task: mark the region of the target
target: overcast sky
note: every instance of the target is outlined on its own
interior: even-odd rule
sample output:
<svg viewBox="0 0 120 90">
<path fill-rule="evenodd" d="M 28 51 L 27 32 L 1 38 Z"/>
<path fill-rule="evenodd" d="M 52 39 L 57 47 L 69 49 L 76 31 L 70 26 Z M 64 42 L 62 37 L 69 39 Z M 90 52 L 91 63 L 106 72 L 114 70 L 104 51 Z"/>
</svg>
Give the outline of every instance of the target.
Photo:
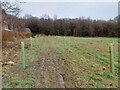
<svg viewBox="0 0 120 90">
<path fill-rule="evenodd" d="M 120 0 L 34 0 L 34 2 L 118 2 Z M 19 0 L 22 1 L 29 2 L 33 2 L 33 0 Z"/>
<path fill-rule="evenodd" d="M 87 18 L 88 17 L 92 18 L 93 19 L 103 19 L 105 20 L 112 19 L 118 15 L 118 1 L 116 0 L 115 1 L 113 0 L 112 1 L 110 0 L 109 1 L 110 2 L 90 2 L 90 1 L 94 1 L 95 0 L 89 0 L 89 1 L 88 3 L 88 0 L 86 0 L 83 2 L 40 2 L 40 0 L 39 1 L 39 2 L 35 0 L 35 2 L 30 2 L 31 1 L 29 0 L 27 1 L 30 1 L 23 4 L 21 6 L 22 10 L 23 10 L 21 14 L 21 16 L 24 16 L 26 14 L 30 14 L 34 16 L 40 17 L 44 14 L 48 14 L 52 19 L 54 15 L 57 15 L 59 19 L 60 18 L 66 18 L 64 17 L 73 18 L 78 18 L 83 16 Z M 100 1 L 101 0 L 97 0 L 95 1 Z M 23 1 L 25 0 L 21 0 Z M 80 0 L 82 1 L 84 0 Z M 105 0 L 107 1 L 108 1 L 108 0 Z"/>
</svg>

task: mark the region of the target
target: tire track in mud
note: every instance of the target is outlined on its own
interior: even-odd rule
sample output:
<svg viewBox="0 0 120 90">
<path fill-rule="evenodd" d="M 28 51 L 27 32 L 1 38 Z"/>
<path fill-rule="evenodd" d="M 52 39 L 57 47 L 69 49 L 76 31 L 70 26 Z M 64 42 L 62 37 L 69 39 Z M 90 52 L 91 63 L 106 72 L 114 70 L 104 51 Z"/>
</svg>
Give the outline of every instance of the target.
<svg viewBox="0 0 120 90">
<path fill-rule="evenodd" d="M 49 87 L 56 88 L 65 88 L 63 76 L 60 74 L 60 68 L 59 70 L 60 66 L 59 68 L 60 65 L 58 63 L 58 58 L 56 57 L 56 53 L 54 52 L 55 50 L 55 48 L 52 42 L 47 39 L 48 40 L 43 40 L 42 49 L 40 55 L 40 61 L 39 59 L 40 67 L 41 67 L 40 70 L 43 77 L 42 78 L 41 82 L 37 81 L 40 83 L 36 83 L 38 84 L 34 87 L 38 87 L 42 86 L 43 82 L 44 83 L 44 87 L 49 88 Z M 40 77 L 39 79 L 41 79 Z"/>
<path fill-rule="evenodd" d="M 60 87 L 61 88 L 65 88 L 64 80 L 62 75 L 61 74 L 60 67 L 59 66 L 61 65 L 58 64 L 58 60 L 54 53 L 51 53 L 52 58 L 51 56 L 52 60 L 53 64 L 54 63 L 57 76 L 59 84 L 58 82 L 58 84 Z"/>
<path fill-rule="evenodd" d="M 59 63 L 59 59 L 61 58 L 57 59 L 59 58 L 55 55 L 57 54 L 55 50 L 56 49 L 55 46 L 57 45 L 51 45 L 55 43 L 52 43 L 49 48 L 51 49 L 49 50 L 52 50 L 50 54 L 51 54 L 50 57 L 51 55 L 51 59 L 52 63 L 54 63 L 57 76 L 58 80 L 59 83 L 57 84 L 61 87 L 59 88 L 65 88 L 65 83 L 62 75 L 60 69 L 63 63 L 64 62 Z"/>
</svg>

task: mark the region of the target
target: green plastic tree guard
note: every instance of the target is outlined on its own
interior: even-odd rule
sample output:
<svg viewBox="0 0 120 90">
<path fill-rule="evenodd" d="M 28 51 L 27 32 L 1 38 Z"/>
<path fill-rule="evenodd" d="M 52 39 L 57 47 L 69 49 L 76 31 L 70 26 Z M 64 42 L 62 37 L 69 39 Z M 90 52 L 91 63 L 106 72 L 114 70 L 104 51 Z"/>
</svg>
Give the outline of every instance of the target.
<svg viewBox="0 0 120 90">
<path fill-rule="evenodd" d="M 24 56 L 25 58 L 24 53 L 24 42 L 21 42 L 21 48 L 22 60 L 22 66 L 25 70 L 26 67 L 25 64 L 25 60 Z"/>
</svg>

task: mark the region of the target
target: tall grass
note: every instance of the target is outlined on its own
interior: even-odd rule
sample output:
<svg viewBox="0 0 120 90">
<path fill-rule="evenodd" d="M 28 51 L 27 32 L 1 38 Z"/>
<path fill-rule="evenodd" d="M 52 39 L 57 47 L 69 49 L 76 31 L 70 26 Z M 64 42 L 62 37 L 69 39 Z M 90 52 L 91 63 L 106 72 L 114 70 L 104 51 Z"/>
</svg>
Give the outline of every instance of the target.
<svg viewBox="0 0 120 90">
<path fill-rule="evenodd" d="M 2 30 L 2 42 L 7 41 L 12 41 L 19 40 L 24 38 L 29 37 L 33 34 L 30 33 L 26 33 L 22 32 L 21 34 L 21 32 L 17 32 L 13 31 Z"/>
</svg>

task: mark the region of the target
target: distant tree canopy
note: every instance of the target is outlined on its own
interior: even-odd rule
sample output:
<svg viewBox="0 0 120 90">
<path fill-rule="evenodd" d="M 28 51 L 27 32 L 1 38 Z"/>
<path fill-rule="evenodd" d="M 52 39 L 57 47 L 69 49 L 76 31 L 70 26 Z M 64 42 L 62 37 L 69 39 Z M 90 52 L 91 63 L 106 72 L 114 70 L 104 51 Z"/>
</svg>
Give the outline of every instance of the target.
<svg viewBox="0 0 120 90">
<path fill-rule="evenodd" d="M 39 34 L 54 35 L 72 36 L 80 36 L 97 37 L 95 36 L 102 37 L 117 37 L 119 36 L 118 32 L 119 30 L 119 26 L 117 21 L 111 20 L 106 21 L 102 20 L 93 20 L 88 18 L 88 19 L 81 18 L 69 19 L 71 18 L 56 19 L 58 18 L 52 19 L 47 15 L 45 15 L 40 18 L 31 16 L 32 15 L 26 15 L 24 19 L 25 21 L 25 26 L 30 28 L 33 33 L 35 34 Z"/>
</svg>

